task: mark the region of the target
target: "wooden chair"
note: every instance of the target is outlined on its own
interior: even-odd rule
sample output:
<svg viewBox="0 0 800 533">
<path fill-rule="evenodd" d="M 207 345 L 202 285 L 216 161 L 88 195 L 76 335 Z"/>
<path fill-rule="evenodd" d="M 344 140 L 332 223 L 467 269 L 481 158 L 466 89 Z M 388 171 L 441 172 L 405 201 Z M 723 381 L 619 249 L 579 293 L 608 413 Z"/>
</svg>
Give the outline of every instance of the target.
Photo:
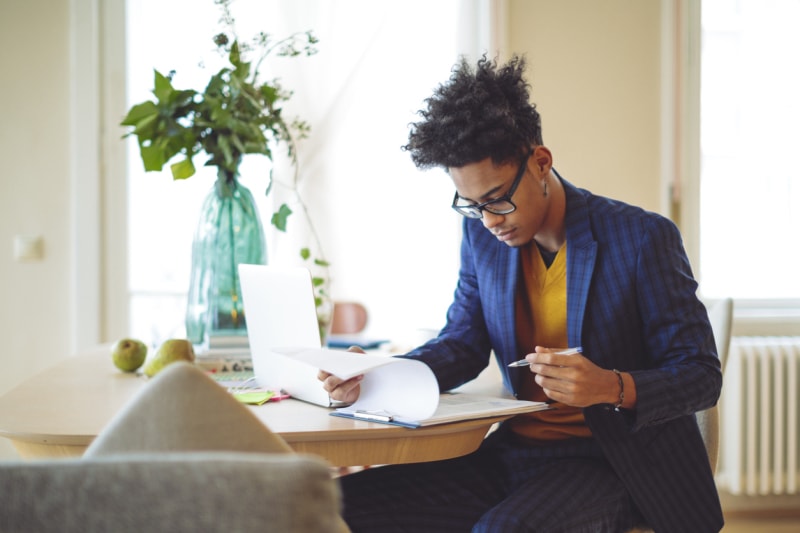
<svg viewBox="0 0 800 533">
<path fill-rule="evenodd" d="M 355 334 L 360 333 L 365 329 L 368 319 L 368 313 L 365 306 L 361 303 L 350 301 L 334 301 L 331 329 L 331 334 Z"/>
</svg>

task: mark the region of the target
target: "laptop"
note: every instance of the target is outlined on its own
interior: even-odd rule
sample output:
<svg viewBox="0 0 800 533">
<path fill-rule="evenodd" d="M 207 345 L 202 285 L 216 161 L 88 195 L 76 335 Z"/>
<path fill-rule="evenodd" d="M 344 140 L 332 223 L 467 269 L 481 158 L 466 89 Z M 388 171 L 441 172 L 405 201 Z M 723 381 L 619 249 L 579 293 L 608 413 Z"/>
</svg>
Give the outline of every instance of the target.
<svg viewBox="0 0 800 533">
<path fill-rule="evenodd" d="M 283 390 L 294 398 L 327 407 L 333 405 L 317 376 L 318 370 L 308 364 L 293 360 L 272 350 L 283 348 L 321 348 L 321 343 L 310 271 L 303 267 L 296 267 L 240 264 L 238 268 L 254 375 L 259 386 L 274 390 Z"/>
</svg>

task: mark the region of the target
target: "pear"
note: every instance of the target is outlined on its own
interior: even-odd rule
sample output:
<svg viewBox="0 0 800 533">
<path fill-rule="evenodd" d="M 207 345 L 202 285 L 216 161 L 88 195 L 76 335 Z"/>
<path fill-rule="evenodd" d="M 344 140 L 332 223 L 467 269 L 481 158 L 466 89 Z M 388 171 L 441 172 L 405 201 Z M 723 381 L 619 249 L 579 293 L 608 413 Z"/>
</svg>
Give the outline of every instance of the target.
<svg viewBox="0 0 800 533">
<path fill-rule="evenodd" d="M 149 377 L 153 377 L 166 366 L 173 362 L 182 361 L 186 361 L 192 363 L 195 361 L 195 355 L 192 343 L 186 339 L 168 339 L 161 344 L 154 356 L 148 361 L 143 370 L 144 374 Z"/>
<path fill-rule="evenodd" d="M 134 372 L 143 364 L 146 358 L 148 348 L 146 344 L 139 340 L 130 338 L 124 338 L 115 343 L 112 349 L 112 360 L 116 367 L 125 372 Z"/>
</svg>

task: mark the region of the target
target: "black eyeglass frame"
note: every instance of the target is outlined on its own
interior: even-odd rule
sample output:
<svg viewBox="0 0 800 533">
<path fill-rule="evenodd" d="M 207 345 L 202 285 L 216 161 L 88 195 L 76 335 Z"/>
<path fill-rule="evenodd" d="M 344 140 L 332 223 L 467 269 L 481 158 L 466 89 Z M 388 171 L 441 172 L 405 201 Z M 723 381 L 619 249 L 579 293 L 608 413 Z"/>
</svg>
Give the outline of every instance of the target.
<svg viewBox="0 0 800 533">
<path fill-rule="evenodd" d="M 456 205 L 460 197 L 457 191 L 456 192 L 451 207 L 457 212 L 463 216 L 478 219 L 483 218 L 483 212 L 484 210 L 496 215 L 506 215 L 515 211 L 517 207 L 512 198 L 527 168 L 527 164 L 532 152 L 529 152 L 522 161 L 510 188 L 503 196 L 479 204 L 461 205 Z M 491 205 L 500 202 L 508 202 L 512 207 L 506 210 L 492 210 Z"/>
</svg>

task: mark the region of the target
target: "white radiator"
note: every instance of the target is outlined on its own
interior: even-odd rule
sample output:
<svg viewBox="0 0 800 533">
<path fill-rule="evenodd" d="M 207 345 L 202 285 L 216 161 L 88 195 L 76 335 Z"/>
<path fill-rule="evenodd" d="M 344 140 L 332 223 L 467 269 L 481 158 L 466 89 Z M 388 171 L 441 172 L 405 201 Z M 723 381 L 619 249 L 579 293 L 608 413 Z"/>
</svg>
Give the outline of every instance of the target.
<svg viewBox="0 0 800 533">
<path fill-rule="evenodd" d="M 770 495 L 797 494 L 800 477 L 800 455 L 798 435 L 800 416 L 798 389 L 800 382 L 800 337 L 733 337 L 725 370 L 721 406 L 721 469 L 717 480 L 734 495 Z"/>
</svg>

